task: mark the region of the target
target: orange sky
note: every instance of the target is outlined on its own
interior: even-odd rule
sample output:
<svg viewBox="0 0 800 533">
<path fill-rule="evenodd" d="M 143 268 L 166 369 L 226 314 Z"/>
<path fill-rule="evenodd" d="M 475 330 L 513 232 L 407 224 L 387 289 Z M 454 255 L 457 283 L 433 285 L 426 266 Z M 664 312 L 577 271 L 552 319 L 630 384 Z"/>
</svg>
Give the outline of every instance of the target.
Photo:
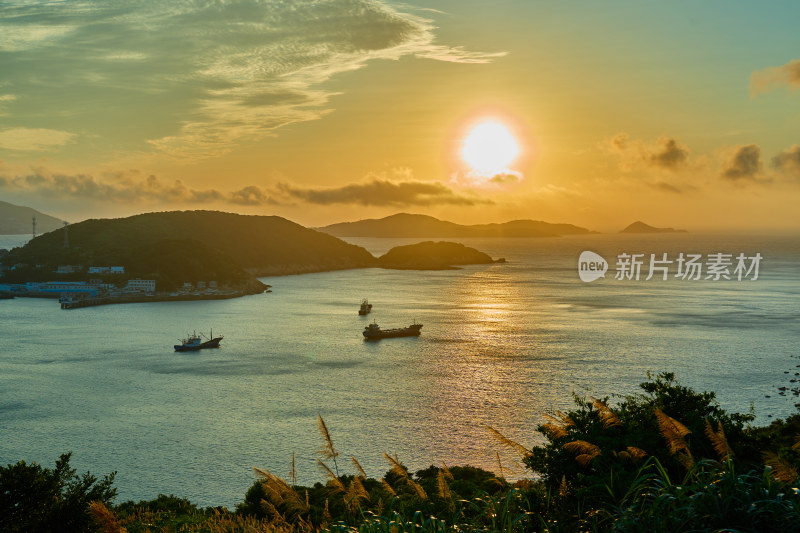
<svg viewBox="0 0 800 533">
<path fill-rule="evenodd" d="M 800 186 L 800 66 L 795 25 L 800 5 L 790 2 L 756 5 L 718 1 L 679 5 L 646 5 L 631 1 L 569 5 L 524 1 L 389 3 L 367 0 L 304 0 L 287 5 L 270 1 L 180 4 L 143 2 L 132 5 L 92 0 L 76 11 L 65 4 L 3 3 L 0 14 L 0 198 L 72 221 L 172 209 L 215 209 L 255 214 L 277 214 L 310 226 L 404 212 L 424 213 L 462 223 L 494 222 L 520 218 L 572 223 L 602 231 L 615 231 L 635 220 L 693 230 L 799 229 Z M 461 150 L 473 127 L 491 120 L 513 135 L 520 155 L 492 170 L 467 165 Z M 504 148 L 489 138 L 471 148 L 485 159 Z"/>
</svg>

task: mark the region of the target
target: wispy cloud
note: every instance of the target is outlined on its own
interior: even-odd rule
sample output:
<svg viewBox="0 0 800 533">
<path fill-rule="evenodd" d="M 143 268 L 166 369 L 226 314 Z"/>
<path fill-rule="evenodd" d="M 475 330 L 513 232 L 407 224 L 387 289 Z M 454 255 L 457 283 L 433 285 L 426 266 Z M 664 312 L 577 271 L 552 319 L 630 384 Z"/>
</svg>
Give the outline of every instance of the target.
<svg viewBox="0 0 800 533">
<path fill-rule="evenodd" d="M 0 148 L 17 151 L 37 151 L 46 150 L 66 145 L 73 141 L 76 135 L 69 132 L 46 129 L 16 128 L 0 130 Z"/>
<path fill-rule="evenodd" d="M 751 74 L 750 83 L 750 92 L 751 98 L 779 87 L 784 86 L 788 89 L 800 89 L 800 60 L 793 60 L 783 65 L 771 67 L 756 71 Z"/>
<path fill-rule="evenodd" d="M 84 0 L 46 4 L 15 2 L 0 4 L 0 51 L 5 52 L 3 74 L 15 94 L 24 94 L 40 109 L 58 98 L 62 111 L 77 115 L 98 112 L 86 104 L 87 92 L 97 102 L 120 101 L 159 121 L 172 121 L 162 127 L 168 134 L 151 136 L 147 142 L 158 151 L 180 158 L 201 158 L 225 153 L 238 143 L 255 142 L 287 124 L 318 119 L 330 111 L 329 100 L 334 93 L 325 83 L 338 74 L 362 68 L 372 59 L 397 59 L 408 56 L 463 63 L 481 63 L 503 54 L 468 51 L 437 43 L 433 21 L 399 10 L 380 0 L 229 0 L 222 2 L 207 0 L 118 2 L 113 0 Z M 16 115 L 17 124 L 24 124 L 25 115 Z"/>
<path fill-rule="evenodd" d="M 661 137 L 655 143 L 649 144 L 639 139 L 632 139 L 625 133 L 621 133 L 603 142 L 605 149 L 619 157 L 620 167 L 624 170 L 631 170 L 644 167 L 657 168 L 674 171 L 688 166 L 690 150 L 673 137 Z"/>
</svg>

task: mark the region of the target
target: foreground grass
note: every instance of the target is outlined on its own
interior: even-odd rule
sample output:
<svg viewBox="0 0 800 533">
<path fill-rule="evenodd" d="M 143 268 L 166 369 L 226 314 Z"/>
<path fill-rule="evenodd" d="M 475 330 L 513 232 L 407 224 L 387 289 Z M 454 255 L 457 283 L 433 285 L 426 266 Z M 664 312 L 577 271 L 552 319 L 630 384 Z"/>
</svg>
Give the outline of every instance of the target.
<svg viewBox="0 0 800 533">
<path fill-rule="evenodd" d="M 113 505 L 112 475 L 99 481 L 88 473 L 80 478 L 68 466 L 69 455 L 62 456 L 54 470 L 21 463 L 0 469 L 0 531 L 65 531 L 140 532 L 163 531 L 313 533 L 328 531 L 334 533 L 553 532 L 666 532 L 701 531 L 800 532 L 800 414 L 764 427 L 751 427 L 752 414 L 727 413 L 716 402 L 714 393 L 694 391 L 681 385 L 666 372 L 641 384 L 642 393 L 616 399 L 576 398 L 573 411 L 547 413 L 548 421 L 536 429 L 546 437 L 546 444 L 529 448 L 488 427 L 496 442 L 517 452 L 535 480 L 507 483 L 498 460 L 499 475 L 473 467 L 440 465 L 411 473 L 396 456 L 385 455 L 389 469 L 381 479 L 368 478 L 355 456 L 346 460 L 335 446 L 333 438 L 321 415 L 318 421 L 324 447 L 317 463 L 328 479 L 311 487 L 298 486 L 265 470 L 254 468 L 258 478 L 235 509 L 199 508 L 185 499 L 162 495 L 151 501 Z M 352 474 L 339 473 L 349 463 Z"/>
</svg>

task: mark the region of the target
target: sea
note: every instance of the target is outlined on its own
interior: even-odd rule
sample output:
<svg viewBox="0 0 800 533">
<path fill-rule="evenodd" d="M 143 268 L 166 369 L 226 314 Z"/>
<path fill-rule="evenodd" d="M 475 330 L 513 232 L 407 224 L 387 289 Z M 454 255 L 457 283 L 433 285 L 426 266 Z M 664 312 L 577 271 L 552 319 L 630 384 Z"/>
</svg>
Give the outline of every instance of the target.
<svg viewBox="0 0 800 533">
<path fill-rule="evenodd" d="M 536 429 L 548 411 L 571 409 L 576 396 L 608 397 L 612 406 L 658 372 L 673 372 L 683 385 L 714 392 L 725 410 L 756 414 L 756 425 L 797 413 L 800 372 L 800 240 L 797 235 L 719 235 L 690 233 L 647 235 L 606 234 L 555 238 L 457 239 L 506 262 L 435 271 L 364 269 L 263 278 L 273 292 L 220 301 L 141 303 L 62 310 L 55 300 L 19 298 L 0 302 L 0 465 L 23 461 L 52 466 L 61 453 L 72 452 L 72 467 L 98 476 L 116 471 L 117 502 L 174 494 L 202 506 L 235 506 L 255 480 L 252 466 L 289 478 L 294 457 L 297 484 L 326 481 L 316 462 L 323 442 L 316 421 L 323 416 L 339 454 L 336 465 L 341 473 L 354 473 L 351 457 L 356 457 L 371 477 L 380 477 L 390 468 L 383 454 L 394 455 L 412 471 L 440 464 L 479 466 L 515 478 L 530 476 L 515 455 L 490 438 L 486 425 L 529 447 L 544 442 Z M 361 331 L 372 320 L 384 328 L 423 324 L 421 337 L 364 342 Z M 220 349 L 176 354 L 172 346 L 189 332 L 224 334 Z M 605 276 L 587 283 L 579 277 L 579 257 L 589 250 L 608 262 Z M 677 277 L 679 255 L 699 254 L 704 269 L 699 280 Z M 346 239 L 378 255 L 393 247 L 423 239 Z M 669 261 L 666 281 L 661 270 L 647 280 L 651 260 Z M 643 261 L 639 278 L 622 267 L 628 256 Z M 24 244 L 25 236 L 0 236 L 0 248 Z M 363 297 L 375 306 L 366 318 L 356 314 Z M 748 272 L 735 270 L 739 253 L 747 259 Z"/>
</svg>

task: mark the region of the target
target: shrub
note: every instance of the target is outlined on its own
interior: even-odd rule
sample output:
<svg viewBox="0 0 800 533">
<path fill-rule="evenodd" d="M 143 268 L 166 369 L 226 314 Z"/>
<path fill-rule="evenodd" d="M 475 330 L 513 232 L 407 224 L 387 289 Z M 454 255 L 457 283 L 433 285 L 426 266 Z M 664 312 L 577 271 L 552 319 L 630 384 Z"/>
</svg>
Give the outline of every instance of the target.
<svg viewBox="0 0 800 533">
<path fill-rule="evenodd" d="M 27 464 L 23 461 L 0 468 L 0 530 L 8 533 L 43 531 L 58 533 L 63 532 L 82 532 L 91 530 L 91 523 L 88 511 L 90 502 L 95 501 L 110 503 L 116 495 L 116 489 L 112 488 L 114 473 L 103 477 L 100 481 L 88 472 L 82 476 L 77 476 L 75 470 L 69 467 L 70 453 L 60 455 L 53 469 L 45 468 L 35 463 Z"/>
</svg>

